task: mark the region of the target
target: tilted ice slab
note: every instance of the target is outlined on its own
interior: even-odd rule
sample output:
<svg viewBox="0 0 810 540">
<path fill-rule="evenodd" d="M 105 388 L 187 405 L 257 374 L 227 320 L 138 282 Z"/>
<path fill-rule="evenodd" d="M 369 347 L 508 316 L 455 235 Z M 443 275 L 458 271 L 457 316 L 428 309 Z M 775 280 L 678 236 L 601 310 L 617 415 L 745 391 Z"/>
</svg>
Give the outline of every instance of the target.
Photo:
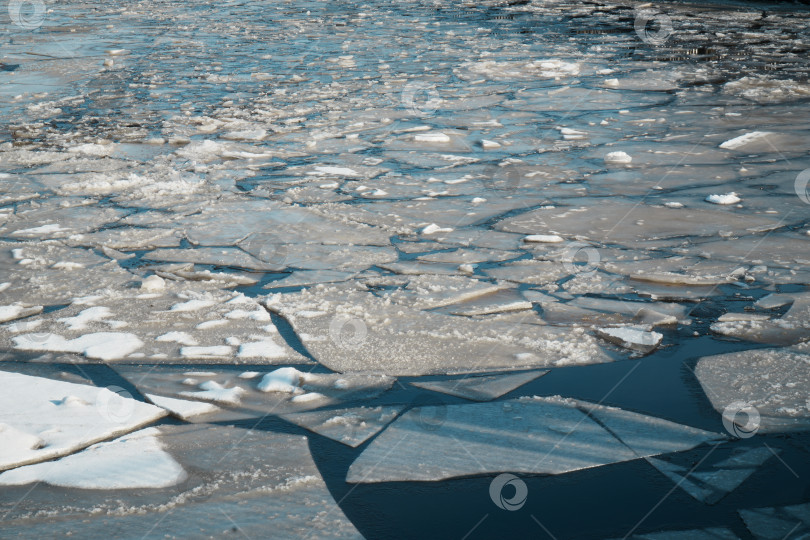
<svg viewBox="0 0 810 540">
<path fill-rule="evenodd" d="M 8 372 L 0 372 L 0 385 L 4 389 L 0 394 L 0 470 L 51 459 L 66 455 L 91 444 L 131 431 L 166 415 L 163 409 L 125 397 L 107 389 Z"/>
<path fill-rule="evenodd" d="M 447 373 L 463 373 L 560 365 L 598 363 L 610 360 L 593 338 L 573 330 L 527 324 L 477 320 L 417 310 L 393 303 L 362 289 L 362 285 L 354 283 L 310 288 L 299 293 L 269 295 L 264 302 L 268 308 L 281 314 L 292 326 L 307 348 L 320 363 L 335 371 L 372 371 L 395 375 L 415 375 Z"/>
<path fill-rule="evenodd" d="M 721 451 L 707 455 L 699 456 L 697 464 L 693 455 L 684 460 L 684 456 L 670 456 L 666 458 L 647 458 L 647 461 L 679 487 L 696 499 L 706 504 L 713 504 L 738 487 L 749 477 L 767 460 L 777 454 L 778 450 L 762 447 L 754 448 L 735 448 L 730 455 Z"/>
<path fill-rule="evenodd" d="M 360 407 L 344 409 L 334 409 L 302 412 L 280 415 L 281 418 L 314 432 L 352 447 L 357 447 L 382 429 L 398 415 L 402 408 L 401 406 L 378 406 L 374 407 Z"/>
<path fill-rule="evenodd" d="M 794 538 L 799 539 L 805 537 L 810 531 L 810 503 L 801 504 L 779 507 L 748 509 L 739 510 L 740 515 L 748 528 L 755 537 L 765 540 L 783 540 L 787 538 Z"/>
<path fill-rule="evenodd" d="M 434 481 L 452 477 L 505 471 L 539 474 L 558 474 L 630 460 L 649 455 L 688 449 L 721 436 L 648 416 L 593 405 L 559 398 L 535 398 L 502 402 L 459 405 L 444 405 L 414 408 L 404 414 L 374 440 L 349 468 L 347 481 L 356 483 L 394 481 Z M 609 431 L 585 413 L 591 408 L 599 410 L 598 421 L 608 425 Z"/>
<path fill-rule="evenodd" d="M 191 421 L 214 421 L 225 418 L 261 417 L 270 414 L 284 414 L 305 411 L 320 407 L 333 407 L 359 399 L 371 399 L 388 390 L 394 383 L 394 378 L 372 374 L 351 374 L 315 373 L 299 370 L 293 367 L 269 369 L 265 366 L 250 365 L 238 370 L 228 369 L 215 365 L 207 365 L 204 370 L 194 370 L 181 366 L 146 366 L 117 364 L 113 368 L 157 404 L 172 410 L 179 408 L 170 400 L 190 400 L 196 403 L 205 402 L 214 404 L 221 409 L 207 411 L 204 415 L 196 414 L 187 418 Z M 188 406 L 183 405 L 181 412 Z M 161 403 L 168 398 L 169 402 Z"/>
<path fill-rule="evenodd" d="M 759 414 L 758 430 L 762 432 L 777 432 L 795 429 L 810 430 L 810 396 L 807 391 L 810 386 L 810 354 L 789 348 L 780 348 L 736 352 L 701 358 L 696 365 L 695 373 L 706 395 L 718 413 L 727 415 L 730 420 L 746 425 L 749 421 L 745 414 L 735 417 L 734 410 L 746 410 L 748 405 L 753 406 Z M 728 407 L 733 408 L 725 413 Z"/>
<path fill-rule="evenodd" d="M 696 237 L 717 236 L 721 231 L 737 234 L 770 230 L 781 226 L 777 220 L 757 215 L 742 215 L 720 210 L 706 209 L 675 209 L 655 207 L 614 199 L 607 202 L 594 200 L 593 204 L 586 206 L 551 208 L 543 208 L 505 219 L 497 225 L 500 230 L 528 234 L 538 231 L 549 231 L 567 237 L 573 237 L 606 243 L 617 243 L 629 245 L 635 242 L 681 237 Z"/>
<path fill-rule="evenodd" d="M 0 485 L 6 486 L 30 484 L 36 482 L 45 482 L 52 485 L 85 489 L 107 489 L 161 488 L 174 485 L 186 478 L 186 474 L 181 465 L 170 455 L 163 450 L 157 437 L 159 433 L 158 428 L 147 428 L 108 442 L 99 443 L 82 451 L 55 461 L 30 465 L 0 473 Z"/>
<path fill-rule="evenodd" d="M 512 373 L 493 375 L 471 375 L 463 377 L 457 377 L 436 381 L 421 381 L 410 383 L 415 386 L 429 390 L 456 396 L 476 401 L 489 401 L 505 394 L 548 373 L 548 370 L 539 370 L 516 373 Z"/>
<path fill-rule="evenodd" d="M 127 537 L 140 530 L 137 536 L 199 538 L 218 537 L 238 524 L 239 532 L 254 538 L 268 536 L 268 520 L 272 520 L 272 535 L 287 538 L 362 538 L 332 498 L 309 452 L 307 438 L 295 435 L 199 424 L 163 426 L 148 431 L 148 436 L 132 439 L 134 435 L 70 457 L 72 464 L 94 458 L 84 472 L 67 461 L 41 464 L 40 476 L 65 477 L 69 480 L 86 479 L 94 488 L 75 498 L 71 489 L 39 484 L 34 491 L 31 484 L 4 487 L 0 492 L 0 509 L 6 518 L 3 527 L 4 537 L 53 537 L 69 534 L 83 538 Z M 99 451 L 109 454 L 114 448 L 132 444 L 130 459 L 123 460 L 124 452 L 98 460 Z M 137 450 L 146 448 L 145 443 L 160 445 L 161 458 Z M 180 480 L 176 466 L 168 467 L 169 458 L 186 472 Z M 146 484 L 155 484 L 147 489 L 118 489 Z"/>
</svg>

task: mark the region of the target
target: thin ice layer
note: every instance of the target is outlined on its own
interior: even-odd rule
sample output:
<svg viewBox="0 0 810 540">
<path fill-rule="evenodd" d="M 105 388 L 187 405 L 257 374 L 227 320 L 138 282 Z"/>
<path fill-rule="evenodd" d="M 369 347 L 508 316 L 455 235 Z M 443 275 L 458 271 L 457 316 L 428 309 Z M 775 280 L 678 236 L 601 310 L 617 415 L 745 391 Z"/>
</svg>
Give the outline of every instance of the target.
<svg viewBox="0 0 810 540">
<path fill-rule="evenodd" d="M 714 504 L 741 485 L 767 460 L 776 455 L 778 451 L 763 447 L 756 448 L 737 448 L 732 451 L 730 456 L 722 451 L 715 454 L 706 453 L 696 464 L 693 459 L 681 460 L 679 455 L 666 458 L 647 458 L 648 462 L 680 488 L 696 499 L 706 504 Z"/>
<path fill-rule="evenodd" d="M 489 401 L 504 395 L 521 386 L 546 374 L 549 370 L 540 370 L 517 373 L 510 373 L 494 375 L 472 375 L 464 377 L 455 377 L 447 379 L 434 381 L 419 381 L 411 383 L 416 387 L 469 399 L 475 401 Z"/>
<path fill-rule="evenodd" d="M 421 407 L 409 410 L 377 437 L 349 468 L 347 481 L 357 483 L 393 481 L 435 481 L 458 476 L 508 471 L 514 473 L 557 474 L 634 459 L 635 454 L 578 409 L 568 404 L 551 400 L 538 400 Z"/>
</svg>

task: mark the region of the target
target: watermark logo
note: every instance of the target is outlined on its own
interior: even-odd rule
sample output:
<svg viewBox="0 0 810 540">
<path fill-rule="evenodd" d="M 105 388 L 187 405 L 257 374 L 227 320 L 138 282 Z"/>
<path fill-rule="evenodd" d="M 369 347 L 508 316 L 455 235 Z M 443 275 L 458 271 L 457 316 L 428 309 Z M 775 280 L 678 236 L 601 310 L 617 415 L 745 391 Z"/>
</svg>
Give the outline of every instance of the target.
<svg viewBox="0 0 810 540">
<path fill-rule="evenodd" d="M 414 420 L 419 428 L 431 432 L 436 431 L 444 425 L 447 417 L 447 407 L 442 401 L 432 394 L 419 394 L 414 401 L 419 404 L 414 406 L 412 410 Z"/>
<path fill-rule="evenodd" d="M 667 15 L 651 9 L 643 9 L 636 12 L 634 24 L 635 31 L 641 40 L 649 45 L 658 46 L 666 42 L 669 37 L 673 32 L 673 28 L 671 18 Z"/>
<path fill-rule="evenodd" d="M 439 108 L 442 101 L 434 85 L 422 82 L 413 82 L 407 84 L 402 90 L 400 98 L 402 106 L 410 111 L 412 115 L 425 117 L 432 116 L 436 113 Z"/>
<path fill-rule="evenodd" d="M 288 255 L 288 246 L 278 236 L 268 233 L 253 233 L 244 241 L 240 245 L 244 250 L 263 262 L 280 269 L 286 267 Z"/>
<path fill-rule="evenodd" d="M 800 200 L 806 204 L 810 204 L 810 182 L 810 168 L 808 168 L 799 173 L 796 178 L 794 184 L 794 190 Z"/>
<path fill-rule="evenodd" d="M 364 321 L 358 318 L 343 314 L 339 314 L 334 317 L 331 322 L 329 328 L 330 339 L 340 348 L 350 350 L 356 350 L 360 348 L 366 339 L 368 332 L 367 327 Z"/>
<path fill-rule="evenodd" d="M 591 245 L 581 242 L 571 242 L 566 247 L 562 255 L 562 260 L 565 270 L 572 275 L 580 275 L 587 277 L 594 275 L 601 261 L 601 258 L 597 249 Z M 576 264 L 584 261 L 585 264 Z"/>
<path fill-rule="evenodd" d="M 134 412 L 136 401 L 128 391 L 117 386 L 110 386 L 100 390 L 96 397 L 95 406 L 101 417 L 110 422 L 117 423 L 125 422 L 131 418 Z"/>
<path fill-rule="evenodd" d="M 520 510 L 524 505 L 528 496 L 528 489 L 524 481 L 512 474 L 507 473 L 503 473 L 494 478 L 490 485 L 489 490 L 490 497 L 494 504 L 503 510 L 512 511 Z M 514 490 L 514 494 L 510 497 L 504 496 L 504 490 L 508 485 Z"/>
<path fill-rule="evenodd" d="M 725 428 L 728 432 L 738 438 L 749 438 L 756 434 L 760 426 L 760 415 L 758 410 L 750 404 L 742 401 L 735 401 L 726 406 L 722 414 L 722 421 Z"/>
<path fill-rule="evenodd" d="M 519 190 L 523 182 L 523 172 L 519 164 L 512 162 L 505 162 L 505 163 L 489 165 L 483 172 L 483 181 L 484 189 L 491 191 L 497 191 L 504 192 L 508 194 L 514 193 Z"/>
<path fill-rule="evenodd" d="M 42 0 L 10 0 L 8 7 L 8 12 L 12 23 L 21 28 L 27 30 L 34 30 L 40 27 L 44 22 L 46 10 L 46 6 Z"/>
</svg>

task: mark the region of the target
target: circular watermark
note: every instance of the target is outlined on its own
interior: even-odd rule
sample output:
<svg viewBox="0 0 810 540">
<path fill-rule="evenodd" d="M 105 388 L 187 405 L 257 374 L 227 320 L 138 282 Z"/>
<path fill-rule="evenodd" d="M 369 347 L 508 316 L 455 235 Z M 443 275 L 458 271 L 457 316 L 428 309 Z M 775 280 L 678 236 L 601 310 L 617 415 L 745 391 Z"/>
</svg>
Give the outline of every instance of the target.
<svg viewBox="0 0 810 540">
<path fill-rule="evenodd" d="M 642 41 L 649 45 L 657 46 L 664 44 L 673 32 L 673 28 L 671 18 L 666 14 L 650 9 L 642 9 L 637 11 L 635 15 L 634 26 L 636 33 Z"/>
<path fill-rule="evenodd" d="M 516 192 L 520 189 L 524 179 L 522 170 L 518 163 L 510 162 L 489 165 L 483 172 L 482 182 L 485 190 L 490 191 L 497 191 L 507 194 L 511 194 Z"/>
<path fill-rule="evenodd" d="M 356 350 L 360 348 L 366 339 L 368 332 L 367 327 L 364 321 L 358 318 L 343 314 L 339 314 L 334 317 L 331 322 L 329 328 L 330 337 L 335 345 L 343 349 L 352 350 Z"/>
<path fill-rule="evenodd" d="M 96 398 L 95 406 L 101 417 L 110 422 L 117 423 L 125 422 L 131 418 L 134 412 L 136 401 L 128 391 L 118 386 L 110 386 L 100 390 Z"/>
<path fill-rule="evenodd" d="M 738 438 L 749 438 L 756 434 L 760 426 L 760 415 L 758 410 L 749 403 L 741 401 L 735 401 L 726 406 L 722 414 L 722 421 L 725 428 L 728 432 Z"/>
<path fill-rule="evenodd" d="M 413 418 L 420 429 L 431 432 L 436 431 L 444 425 L 447 417 L 447 406 L 439 399 L 435 395 L 429 394 L 420 394 L 413 400 L 416 404 L 412 409 L 414 415 Z"/>
<path fill-rule="evenodd" d="M 568 273 L 572 275 L 580 275 L 587 277 L 594 275 L 601 261 L 601 258 L 597 249 L 591 245 L 581 242 L 571 242 L 566 247 L 562 255 L 563 266 Z M 578 262 L 585 262 L 584 265 L 577 264 Z M 582 261 L 583 254 L 587 260 Z"/>
<path fill-rule="evenodd" d="M 41 350 L 44 343 L 45 343 L 51 338 L 52 334 L 48 332 L 31 332 L 14 338 L 15 343 L 22 349 L 37 350 Z M 22 331 L 31 330 L 39 326 L 40 321 L 20 321 L 14 324 Z"/>
<path fill-rule="evenodd" d="M 410 111 L 412 115 L 425 117 L 432 116 L 438 111 L 442 101 L 439 94 L 434 85 L 423 82 L 412 82 L 405 85 L 400 96 L 400 100 L 403 107 Z"/>
<path fill-rule="evenodd" d="M 286 267 L 289 253 L 288 249 L 288 245 L 277 236 L 270 233 L 253 233 L 240 243 L 240 247 L 261 261 L 268 264 L 281 269 Z"/>
<path fill-rule="evenodd" d="M 494 504 L 503 510 L 512 511 L 520 510 L 524 505 L 528 496 L 528 489 L 524 481 L 512 474 L 508 473 L 502 473 L 493 479 L 489 487 L 489 495 Z M 504 489 L 507 485 L 514 489 L 514 494 L 510 497 L 504 496 Z"/>
<path fill-rule="evenodd" d="M 794 190 L 799 199 L 806 204 L 810 204 L 810 182 L 810 167 L 800 172 L 797 176 L 794 183 Z"/>
<path fill-rule="evenodd" d="M 45 3 L 41 0 L 10 0 L 8 4 L 8 12 L 12 23 L 17 26 L 25 30 L 34 30 L 40 27 L 44 22 L 46 11 Z"/>
</svg>

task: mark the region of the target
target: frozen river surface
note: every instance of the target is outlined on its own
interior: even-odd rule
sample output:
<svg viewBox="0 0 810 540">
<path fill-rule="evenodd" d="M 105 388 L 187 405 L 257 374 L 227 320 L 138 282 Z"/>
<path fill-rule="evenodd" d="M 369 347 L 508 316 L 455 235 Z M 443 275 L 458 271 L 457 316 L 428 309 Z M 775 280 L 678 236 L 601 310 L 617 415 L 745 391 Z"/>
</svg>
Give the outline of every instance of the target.
<svg viewBox="0 0 810 540">
<path fill-rule="evenodd" d="M 806 538 L 810 523 L 810 13 L 793 5 L 535 1 L 216 2 L 159 0 L 100 2 L 9 0 L 0 20 L 0 537 L 247 538 Z"/>
</svg>

